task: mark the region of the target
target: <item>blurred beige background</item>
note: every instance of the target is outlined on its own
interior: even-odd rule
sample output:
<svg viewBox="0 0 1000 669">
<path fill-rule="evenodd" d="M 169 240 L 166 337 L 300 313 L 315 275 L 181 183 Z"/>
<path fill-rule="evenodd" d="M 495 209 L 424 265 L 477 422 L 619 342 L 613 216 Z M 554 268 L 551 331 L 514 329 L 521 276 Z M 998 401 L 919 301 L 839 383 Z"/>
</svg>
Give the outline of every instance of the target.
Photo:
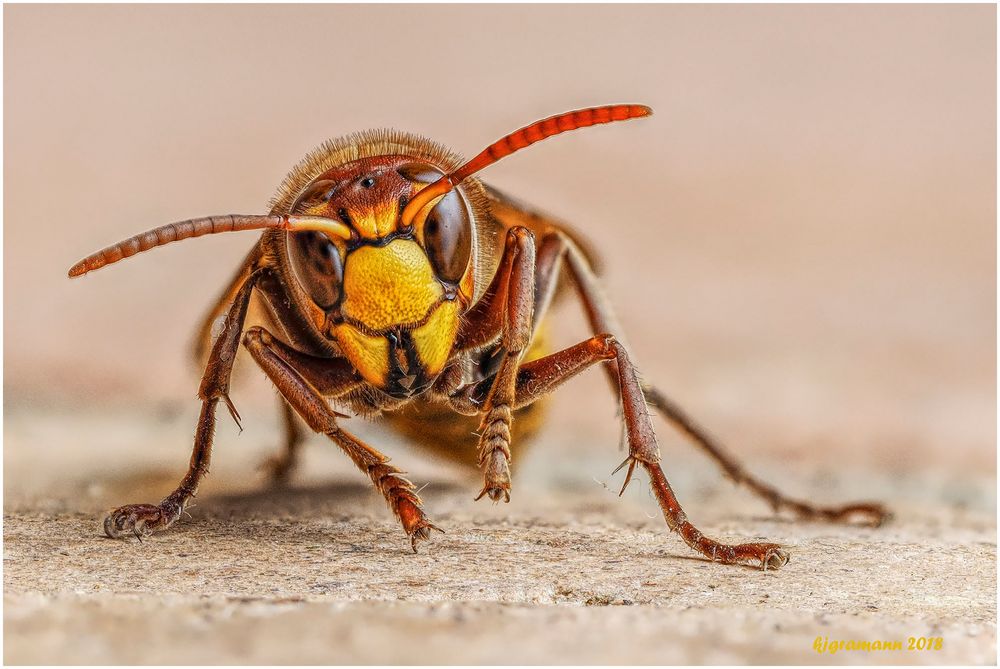
<svg viewBox="0 0 1000 669">
<path fill-rule="evenodd" d="M 191 400 L 198 384 L 185 350 L 194 324 L 254 240 L 246 235 L 203 239 L 164 249 L 75 282 L 64 277 L 68 266 L 92 250 L 158 224 L 200 214 L 263 211 L 275 185 L 300 156 L 327 137 L 384 125 L 422 133 L 470 156 L 502 134 L 539 117 L 582 106 L 619 101 L 644 102 L 657 111 L 650 120 L 580 132 L 547 142 L 490 169 L 483 178 L 573 222 L 605 251 L 608 285 L 646 375 L 732 424 L 774 419 L 816 437 L 850 419 L 870 429 L 851 435 L 876 450 L 993 462 L 995 347 L 995 39 L 991 7 L 604 7 L 600 6 L 12 7 L 5 9 L 5 386 L 8 408 Z"/>
<path fill-rule="evenodd" d="M 940 503 L 994 514 L 996 454 L 996 39 L 994 6 L 490 6 L 16 6 L 4 7 L 4 352 L 6 504 L 40 509 L 85 478 L 88 485 L 155 463 L 167 472 L 148 497 L 164 493 L 186 464 L 195 415 L 198 376 L 187 358 L 192 328 L 254 240 L 252 234 L 202 238 L 151 252 L 76 281 L 66 279 L 68 266 L 93 250 L 158 224 L 202 214 L 262 212 L 280 178 L 303 154 L 328 137 L 387 125 L 423 134 L 470 156 L 504 133 L 558 111 L 611 102 L 639 102 L 655 108 L 651 119 L 579 131 L 533 147 L 483 172 L 483 179 L 576 224 L 604 253 L 607 285 L 645 377 L 669 391 L 760 470 L 774 469 L 800 495 L 816 485 L 930 510 Z M 519 474 L 527 500 L 540 499 L 553 481 L 584 481 L 588 495 L 619 461 L 614 406 L 594 373 L 565 388 L 554 401 L 552 426 Z M 274 445 L 278 429 L 270 384 L 245 364 L 233 396 L 246 421 L 243 436 L 222 422 L 211 486 L 255 488 L 245 472 Z M 716 475 L 665 427 L 659 428 L 682 500 L 705 489 L 687 484 L 688 466 Z M 354 475 L 341 459 L 313 443 L 306 478 Z M 570 344 L 587 334 L 575 307 L 560 305 L 558 342 Z M 402 465 L 429 480 L 437 470 L 397 443 L 386 447 Z M 526 512 L 515 504 L 495 510 L 471 507 L 494 518 Z M 745 499 L 715 478 L 705 479 L 729 498 Z M 91 506 L 131 501 L 97 493 Z"/>
</svg>

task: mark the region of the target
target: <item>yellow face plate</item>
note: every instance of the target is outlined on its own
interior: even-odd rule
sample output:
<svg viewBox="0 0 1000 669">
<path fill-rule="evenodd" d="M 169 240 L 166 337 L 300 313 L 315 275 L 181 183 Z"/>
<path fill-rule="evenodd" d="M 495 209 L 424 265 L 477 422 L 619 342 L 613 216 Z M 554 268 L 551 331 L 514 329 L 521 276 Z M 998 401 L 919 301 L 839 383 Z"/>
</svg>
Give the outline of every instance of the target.
<svg viewBox="0 0 1000 669">
<path fill-rule="evenodd" d="M 344 271 L 342 313 L 349 322 L 335 325 L 331 331 L 345 355 L 367 382 L 384 389 L 397 383 L 391 378 L 399 373 L 399 364 L 407 375 L 418 375 L 418 370 L 406 367 L 406 357 L 401 348 L 396 350 L 397 361 L 389 360 L 393 350 L 385 334 L 400 327 L 409 332 L 421 376 L 428 380 L 441 372 L 447 362 L 459 327 L 461 306 L 460 301 L 443 299 L 444 289 L 433 273 L 430 263 L 421 247 L 413 240 L 397 239 L 384 246 L 364 245 L 347 254 Z"/>
<path fill-rule="evenodd" d="M 397 239 L 384 246 L 363 246 L 349 253 L 345 266 L 342 311 L 345 316 L 375 331 L 384 330 L 393 326 L 421 322 L 443 295 L 443 288 L 435 276 L 426 255 L 417 243 L 411 240 Z"/>
</svg>

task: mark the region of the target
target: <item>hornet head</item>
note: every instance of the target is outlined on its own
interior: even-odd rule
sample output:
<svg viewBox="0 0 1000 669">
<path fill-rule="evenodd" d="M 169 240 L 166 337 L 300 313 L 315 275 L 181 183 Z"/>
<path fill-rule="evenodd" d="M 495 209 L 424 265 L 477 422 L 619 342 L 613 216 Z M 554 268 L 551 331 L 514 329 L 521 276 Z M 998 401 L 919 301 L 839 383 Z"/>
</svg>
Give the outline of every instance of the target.
<svg viewBox="0 0 1000 669">
<path fill-rule="evenodd" d="M 182 239 L 221 232 L 247 230 L 285 230 L 286 262 L 299 303 L 317 329 L 332 340 L 367 383 L 395 397 L 405 397 L 424 390 L 446 366 L 459 333 L 460 318 L 476 297 L 477 215 L 485 216 L 484 205 L 476 206 L 463 180 L 504 157 L 552 135 L 584 127 L 650 115 L 652 110 L 642 105 L 613 105 L 579 110 L 543 119 L 501 138 L 469 161 L 447 171 L 440 161 L 390 150 L 362 154 L 355 145 L 340 146 L 355 157 L 332 161 L 308 174 L 285 203 L 266 216 L 244 215 L 212 216 L 169 224 L 135 236 L 83 259 L 69 270 L 72 278 L 149 249 Z M 288 179 L 303 177 L 298 168 Z"/>
<path fill-rule="evenodd" d="M 394 396 L 403 397 L 423 391 L 444 368 L 457 333 L 460 315 L 470 304 L 473 292 L 474 213 L 468 197 L 460 187 L 435 197 L 411 220 L 404 222 L 401 213 L 419 192 L 446 175 L 443 170 L 408 156 L 387 156 L 359 159 L 328 170 L 315 179 L 296 197 L 291 214 L 339 221 L 349 234 L 330 235 L 320 230 L 287 232 L 287 249 L 293 275 L 323 321 L 317 323 L 369 383 Z"/>
</svg>

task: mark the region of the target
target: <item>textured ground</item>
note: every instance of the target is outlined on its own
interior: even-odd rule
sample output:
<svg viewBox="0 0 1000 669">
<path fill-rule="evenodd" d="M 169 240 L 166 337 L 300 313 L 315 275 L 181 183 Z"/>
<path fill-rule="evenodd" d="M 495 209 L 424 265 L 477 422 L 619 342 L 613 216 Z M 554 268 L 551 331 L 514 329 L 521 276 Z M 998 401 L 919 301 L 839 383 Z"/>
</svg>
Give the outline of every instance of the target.
<svg viewBox="0 0 1000 669">
<path fill-rule="evenodd" d="M 437 472 L 410 453 L 416 480 L 437 479 L 422 492 L 433 518 L 446 529 L 415 556 L 377 498 L 321 443 L 312 444 L 302 482 L 284 491 L 264 491 L 252 466 L 264 449 L 236 452 L 226 428 L 212 477 L 189 520 L 142 543 L 109 541 L 97 531 L 101 509 L 119 502 L 153 500 L 173 483 L 177 446 L 155 440 L 140 454 L 126 451 L 124 439 L 113 439 L 103 454 L 118 462 L 110 468 L 68 451 L 62 473 L 42 476 L 21 439 L 70 428 L 51 418 L 44 428 L 16 418 L 8 428 L 5 470 L 5 661 L 15 663 L 213 663 L 402 663 L 666 663 L 791 662 L 992 663 L 996 656 L 996 555 L 993 478 L 959 480 L 937 475 L 892 476 L 829 466 L 804 472 L 764 461 L 757 469 L 819 499 L 837 500 L 879 489 L 898 516 L 884 529 L 837 527 L 772 518 L 762 504 L 720 481 L 710 464 L 675 447 L 678 493 L 705 531 L 730 539 L 765 537 L 788 545 L 792 561 L 778 573 L 714 565 L 697 558 L 666 530 L 643 486 L 634 485 L 621 501 L 604 486 L 617 453 L 565 463 L 536 448 L 528 456 L 511 505 L 496 508 L 471 501 L 476 485 L 451 472 Z M 909 636 L 943 637 L 942 651 L 816 654 L 815 638 L 906 641 Z M 96 439 L 105 423 L 83 420 L 75 439 Z M 174 417 L 160 425 L 163 436 L 180 439 L 187 426 Z M 140 428 L 122 414 L 112 421 L 127 436 Z M 948 502 L 933 509 L 924 495 Z"/>
</svg>

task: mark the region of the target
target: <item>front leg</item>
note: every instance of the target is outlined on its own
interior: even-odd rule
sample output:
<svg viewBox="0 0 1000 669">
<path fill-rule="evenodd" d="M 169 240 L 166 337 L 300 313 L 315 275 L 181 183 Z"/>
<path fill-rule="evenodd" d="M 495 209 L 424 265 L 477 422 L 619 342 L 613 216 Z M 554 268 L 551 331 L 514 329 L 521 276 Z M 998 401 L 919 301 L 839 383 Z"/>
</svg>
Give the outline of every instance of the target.
<svg viewBox="0 0 1000 669">
<path fill-rule="evenodd" d="M 214 343 L 199 390 L 202 405 L 188 471 L 176 489 L 158 504 L 136 504 L 123 506 L 111 512 L 105 519 L 103 525 L 106 536 L 113 538 L 122 538 L 131 535 L 141 538 L 145 535 L 166 529 L 179 519 L 186 506 L 196 494 L 201 481 L 209 469 L 215 422 L 215 409 L 220 399 L 224 401 L 234 419 L 239 425 L 239 416 L 228 395 L 230 375 L 239 345 L 239 337 L 245 320 L 250 299 L 258 274 L 252 273 L 238 290 L 227 316 L 223 331 Z"/>
<path fill-rule="evenodd" d="M 383 496 L 410 539 L 412 549 L 416 552 L 418 542 L 429 537 L 431 529 L 439 529 L 429 521 L 423 510 L 414 485 L 405 477 L 403 472 L 389 463 L 389 458 L 338 426 L 336 418 L 344 416 L 332 410 L 325 398 L 341 396 L 362 384 L 357 373 L 344 358 L 319 358 L 302 353 L 285 344 L 260 327 L 253 327 L 248 330 L 244 338 L 244 344 L 254 359 L 275 385 L 282 396 L 314 432 L 325 434 L 344 451 L 360 471 L 368 476 L 375 487 Z"/>
<path fill-rule="evenodd" d="M 469 331 L 490 322 L 499 324 L 502 358 L 491 388 L 482 407 L 483 417 L 480 425 L 479 464 L 484 473 L 484 486 L 476 500 L 488 495 L 496 503 L 502 498 L 507 503 L 510 499 L 510 451 L 512 416 L 516 393 L 517 370 L 524 352 L 529 346 L 532 334 L 535 297 L 535 248 L 534 237 L 528 229 L 516 226 L 508 231 L 501 263 L 479 311 L 471 314 Z M 464 343 L 460 334 L 460 346 Z"/>
</svg>

